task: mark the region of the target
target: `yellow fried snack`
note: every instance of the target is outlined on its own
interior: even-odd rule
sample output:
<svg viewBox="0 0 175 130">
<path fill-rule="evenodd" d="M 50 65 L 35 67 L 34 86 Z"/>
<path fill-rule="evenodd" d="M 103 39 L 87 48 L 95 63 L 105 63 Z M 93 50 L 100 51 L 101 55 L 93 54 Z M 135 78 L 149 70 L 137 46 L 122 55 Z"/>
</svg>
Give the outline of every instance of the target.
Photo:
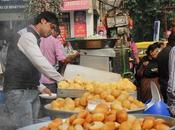
<svg viewBox="0 0 175 130">
<path fill-rule="evenodd" d="M 125 78 L 122 79 L 116 82 L 108 83 L 93 81 L 86 80 L 84 79 L 79 75 L 77 76 L 72 80 L 64 81 L 64 80 L 59 82 L 58 85 L 59 88 L 64 89 L 80 89 L 87 90 L 91 92 L 94 92 L 95 94 L 99 94 L 103 91 L 101 90 L 105 90 L 109 91 L 109 93 L 113 92 L 113 90 L 118 90 L 130 92 L 134 92 L 136 91 L 136 87 L 129 79 Z M 113 93 L 112 95 L 115 97 L 117 97 L 117 94 Z"/>
<path fill-rule="evenodd" d="M 111 109 L 106 106 L 106 104 L 99 104 L 101 105 L 95 107 L 95 109 L 96 111 L 89 112 L 85 110 L 71 116 L 65 120 L 64 121 L 60 119 L 59 118 L 54 120 L 50 123 L 49 123 L 47 127 L 43 127 L 39 129 L 42 130 L 167 130 L 172 126 L 168 125 L 171 123 L 167 121 L 167 123 L 164 119 L 153 117 L 155 116 L 148 116 L 139 118 L 133 115 L 128 115 L 126 111 L 122 110 L 118 111 Z M 105 108 L 105 109 L 103 108 L 104 106 Z M 71 99 L 66 99 L 69 100 Z"/>
</svg>

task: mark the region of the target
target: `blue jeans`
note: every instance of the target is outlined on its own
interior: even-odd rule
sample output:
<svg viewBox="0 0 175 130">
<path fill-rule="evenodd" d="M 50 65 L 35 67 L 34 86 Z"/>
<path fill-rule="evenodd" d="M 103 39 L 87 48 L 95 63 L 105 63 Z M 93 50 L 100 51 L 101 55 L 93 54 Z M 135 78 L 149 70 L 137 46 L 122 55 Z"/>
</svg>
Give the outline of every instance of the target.
<svg viewBox="0 0 175 130">
<path fill-rule="evenodd" d="M 3 104 L 4 102 L 4 92 L 2 91 L 0 91 L 0 104 Z"/>
<path fill-rule="evenodd" d="M 44 105 L 45 107 L 45 105 L 50 103 L 54 100 L 52 99 L 44 99 L 40 97 L 41 106 L 40 109 L 39 117 L 42 118 L 47 116 L 49 115 L 45 113 Z M 49 89 L 51 89 L 49 90 L 53 93 L 57 93 L 57 84 L 56 83 L 50 84 L 46 84 L 42 83 Z"/>
</svg>

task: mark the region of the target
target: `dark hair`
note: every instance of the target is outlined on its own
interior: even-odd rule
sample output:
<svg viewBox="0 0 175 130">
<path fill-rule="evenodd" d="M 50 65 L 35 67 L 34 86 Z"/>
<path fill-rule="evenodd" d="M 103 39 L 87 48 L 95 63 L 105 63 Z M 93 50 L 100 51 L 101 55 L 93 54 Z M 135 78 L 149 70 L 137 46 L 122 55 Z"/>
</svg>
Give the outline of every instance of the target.
<svg viewBox="0 0 175 130">
<path fill-rule="evenodd" d="M 150 55 L 150 52 L 156 50 L 154 49 L 158 48 L 157 44 L 152 44 L 150 45 L 149 45 L 146 51 L 146 54 L 149 55 Z"/>
<path fill-rule="evenodd" d="M 154 44 L 159 48 L 160 47 L 159 42 L 155 42 L 152 44 Z"/>
<path fill-rule="evenodd" d="M 44 19 L 49 22 L 53 24 L 58 25 L 58 19 L 55 13 L 47 11 L 43 12 L 42 12 L 37 16 L 35 17 L 34 22 L 35 25 L 41 22 L 41 19 Z"/>
<path fill-rule="evenodd" d="M 172 46 L 174 46 L 175 44 L 175 34 L 171 33 L 169 37 L 168 36 L 168 41 L 167 45 Z"/>
</svg>

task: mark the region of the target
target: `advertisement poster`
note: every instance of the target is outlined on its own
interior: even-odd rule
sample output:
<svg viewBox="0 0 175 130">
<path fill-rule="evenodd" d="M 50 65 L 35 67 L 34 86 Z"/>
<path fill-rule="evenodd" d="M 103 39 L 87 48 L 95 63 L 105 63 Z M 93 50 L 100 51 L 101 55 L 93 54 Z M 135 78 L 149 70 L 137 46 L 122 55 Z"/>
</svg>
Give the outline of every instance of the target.
<svg viewBox="0 0 175 130">
<path fill-rule="evenodd" d="M 77 37 L 86 37 L 87 32 L 86 25 L 86 12 L 84 11 L 75 11 L 74 14 L 74 36 Z"/>
<path fill-rule="evenodd" d="M 106 37 L 106 32 L 107 34 L 106 28 L 101 22 L 97 27 L 97 33 L 99 36 Z"/>
<path fill-rule="evenodd" d="M 68 13 L 63 13 L 62 15 L 62 19 L 61 17 L 62 21 L 59 26 L 60 31 L 61 41 L 63 44 L 66 40 L 66 38 L 70 37 L 70 14 Z"/>
<path fill-rule="evenodd" d="M 66 24 L 61 24 L 59 27 L 60 31 L 61 39 L 60 39 L 62 43 L 66 42 L 66 38 L 68 37 L 68 28 Z"/>
</svg>

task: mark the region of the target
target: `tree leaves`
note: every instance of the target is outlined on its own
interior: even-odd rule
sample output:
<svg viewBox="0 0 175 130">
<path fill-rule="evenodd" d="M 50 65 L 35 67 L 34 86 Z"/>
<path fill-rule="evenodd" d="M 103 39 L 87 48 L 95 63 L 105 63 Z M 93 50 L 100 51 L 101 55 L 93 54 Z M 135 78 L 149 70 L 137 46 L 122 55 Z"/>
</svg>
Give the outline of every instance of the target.
<svg viewBox="0 0 175 130">
<path fill-rule="evenodd" d="M 60 8 L 63 2 L 62 0 L 31 0 L 27 3 L 25 12 L 27 13 L 27 16 L 34 16 L 44 11 L 50 11 L 55 13 L 58 14 L 60 13 Z"/>
<path fill-rule="evenodd" d="M 175 0 L 124 0 L 124 6 L 126 10 L 129 10 L 129 12 L 134 21 L 134 28 L 133 33 L 135 40 L 139 41 L 148 40 L 152 40 L 153 33 L 153 29 L 154 21 L 156 20 L 160 20 L 161 22 L 161 31 L 164 26 L 163 18 L 164 20 L 163 7 L 164 7 L 169 4 L 175 4 Z M 170 16 L 175 16 L 175 13 L 173 12 L 167 14 L 168 16 L 168 20 L 170 23 Z M 161 36 L 163 36 L 163 32 L 161 32 Z"/>
</svg>

